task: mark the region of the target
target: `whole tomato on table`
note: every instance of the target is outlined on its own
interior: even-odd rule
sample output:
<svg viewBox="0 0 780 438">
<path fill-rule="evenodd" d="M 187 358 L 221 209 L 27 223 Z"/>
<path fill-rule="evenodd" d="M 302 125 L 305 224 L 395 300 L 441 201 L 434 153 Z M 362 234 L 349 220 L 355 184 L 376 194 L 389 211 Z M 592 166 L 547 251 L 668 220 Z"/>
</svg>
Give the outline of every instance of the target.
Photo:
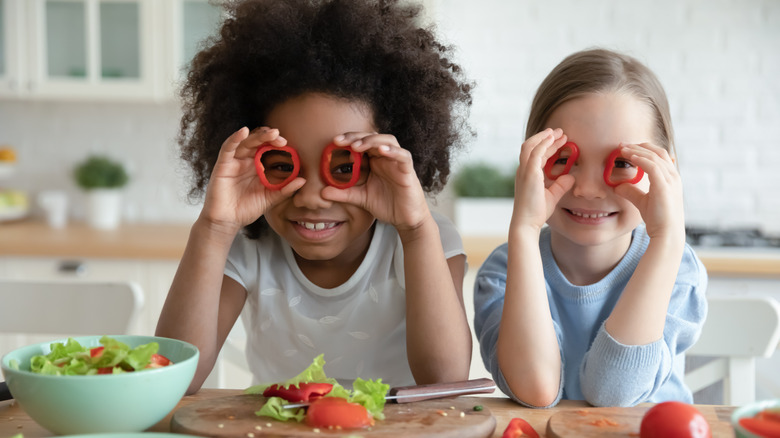
<svg viewBox="0 0 780 438">
<path fill-rule="evenodd" d="M 649 409 L 645 414 L 640 425 L 640 438 L 711 438 L 712 434 L 708 423 L 699 410 L 690 404 L 674 401 L 666 401 L 658 404 Z"/>
</svg>

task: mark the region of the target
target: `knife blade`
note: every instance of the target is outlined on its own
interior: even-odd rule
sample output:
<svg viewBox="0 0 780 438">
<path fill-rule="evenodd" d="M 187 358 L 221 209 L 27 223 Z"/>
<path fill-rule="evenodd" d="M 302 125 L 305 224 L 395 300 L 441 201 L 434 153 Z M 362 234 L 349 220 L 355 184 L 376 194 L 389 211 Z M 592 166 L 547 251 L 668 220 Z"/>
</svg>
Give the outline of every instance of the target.
<svg viewBox="0 0 780 438">
<path fill-rule="evenodd" d="M 462 381 L 390 388 L 385 398 L 386 401 L 396 403 L 407 403 L 425 400 L 472 394 L 486 394 L 493 393 L 497 387 L 492 379 L 484 378 Z M 309 406 L 311 402 L 301 402 L 282 405 L 285 409 L 305 407 Z"/>
</svg>

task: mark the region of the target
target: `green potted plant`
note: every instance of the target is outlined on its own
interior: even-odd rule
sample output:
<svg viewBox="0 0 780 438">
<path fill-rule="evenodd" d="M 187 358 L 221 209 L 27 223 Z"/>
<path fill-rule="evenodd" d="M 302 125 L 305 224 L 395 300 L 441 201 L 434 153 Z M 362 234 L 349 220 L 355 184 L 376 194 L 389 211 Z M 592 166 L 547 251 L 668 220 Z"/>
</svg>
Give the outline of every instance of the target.
<svg viewBox="0 0 780 438">
<path fill-rule="evenodd" d="M 458 170 L 453 179 L 453 190 L 456 196 L 455 205 L 455 222 L 460 232 L 465 236 L 480 236 L 506 235 L 512 212 L 514 191 L 515 169 L 502 169 L 496 165 L 484 162 L 476 162 L 464 166 Z"/>
<path fill-rule="evenodd" d="M 86 219 L 90 226 L 101 229 L 112 229 L 117 227 L 120 221 L 122 208 L 122 188 L 129 182 L 129 177 L 123 165 L 105 156 L 97 155 L 90 155 L 83 161 L 77 164 L 74 170 L 74 178 L 79 187 L 85 190 L 87 198 Z"/>
</svg>

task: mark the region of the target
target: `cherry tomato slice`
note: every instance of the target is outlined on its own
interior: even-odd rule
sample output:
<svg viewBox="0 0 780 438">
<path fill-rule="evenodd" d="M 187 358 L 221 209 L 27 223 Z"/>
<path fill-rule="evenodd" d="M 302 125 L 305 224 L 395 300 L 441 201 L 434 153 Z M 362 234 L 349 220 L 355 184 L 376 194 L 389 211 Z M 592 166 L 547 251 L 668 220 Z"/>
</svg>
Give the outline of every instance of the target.
<svg viewBox="0 0 780 438">
<path fill-rule="evenodd" d="M 616 148 L 608 157 L 605 164 L 605 168 L 603 176 L 605 183 L 611 187 L 616 187 L 619 185 L 624 183 L 635 184 L 641 180 L 644 174 L 643 170 L 640 166 L 631 167 L 627 174 L 628 176 L 618 177 L 617 179 L 613 179 L 613 173 L 616 173 L 615 168 L 616 159 L 620 157 L 621 148 Z"/>
<path fill-rule="evenodd" d="M 158 368 L 167 366 L 173 363 L 169 359 L 162 355 L 158 354 L 152 354 L 150 364 L 145 367 L 148 368 Z"/>
<path fill-rule="evenodd" d="M 369 427 L 374 425 L 374 420 L 363 405 L 355 403 L 350 403 L 345 399 L 338 397 L 323 397 L 313 401 L 308 408 L 305 421 L 308 426 L 320 428 L 331 428 L 352 429 Z"/>
<path fill-rule="evenodd" d="M 297 177 L 300 170 L 300 159 L 295 149 L 289 146 L 282 147 L 278 147 L 268 144 L 263 144 L 257 149 L 254 159 L 255 168 L 261 183 L 270 190 L 279 190 L 285 186 Z M 273 156 L 273 153 L 283 154 L 283 158 L 278 162 L 270 164 L 269 169 L 264 165 L 263 160 Z M 267 172 L 274 172 L 272 177 L 270 181 Z M 288 169 L 289 165 L 293 168 Z M 275 168 L 280 165 L 279 169 Z M 266 156 L 270 151 L 270 155 Z"/>
<path fill-rule="evenodd" d="M 310 401 L 323 396 L 332 390 L 333 385 L 329 383 L 301 383 L 299 384 L 286 387 L 275 384 L 270 386 L 263 391 L 263 396 L 268 397 L 280 397 L 290 402 L 295 402 Z"/>
<path fill-rule="evenodd" d="M 522 437 L 535 438 L 539 438 L 538 434 L 529 423 L 524 420 L 520 418 L 513 418 L 509 423 L 507 427 L 503 433 L 502 438 L 517 438 Z"/>
<path fill-rule="evenodd" d="M 105 347 L 101 346 L 90 349 L 90 357 L 92 358 L 101 357 L 103 353 Z"/>
<path fill-rule="evenodd" d="M 712 434 L 708 423 L 701 413 L 693 406 L 686 403 L 674 401 L 666 401 L 658 404 L 649 409 L 643 417 L 640 427 L 640 438 L 662 437 L 667 438 L 711 438 Z"/>
<path fill-rule="evenodd" d="M 545 174 L 549 179 L 554 180 L 563 175 L 569 173 L 571 168 L 579 157 L 579 147 L 573 142 L 567 142 L 557 150 L 553 156 L 548 159 L 543 169 Z M 560 165 L 556 163 L 560 158 L 561 154 L 566 150 L 570 150 L 570 155 L 564 159 L 568 160 L 561 170 Z"/>
<path fill-rule="evenodd" d="M 363 155 L 351 149 L 349 146 L 337 146 L 334 142 L 325 147 L 322 154 L 320 165 L 320 171 L 324 182 L 331 186 L 341 189 L 345 189 L 353 186 L 359 181 L 361 170 L 362 156 Z M 350 155 L 348 161 L 344 163 L 351 166 L 350 174 L 338 174 L 334 175 L 334 170 L 332 168 L 334 153 L 340 150 L 348 151 Z M 344 175 L 344 179 L 340 179 L 335 175 Z"/>
</svg>

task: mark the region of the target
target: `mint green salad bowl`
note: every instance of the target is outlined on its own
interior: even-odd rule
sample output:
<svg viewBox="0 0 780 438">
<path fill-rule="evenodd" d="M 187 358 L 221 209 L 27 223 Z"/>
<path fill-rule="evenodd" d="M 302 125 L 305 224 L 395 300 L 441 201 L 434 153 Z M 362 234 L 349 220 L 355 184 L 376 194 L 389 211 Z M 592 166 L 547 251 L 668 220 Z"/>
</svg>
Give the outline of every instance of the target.
<svg viewBox="0 0 780 438">
<path fill-rule="evenodd" d="M 119 374 L 63 376 L 38 374 L 30 371 L 30 360 L 33 356 L 50 353 L 50 344 L 57 342 L 65 343 L 67 338 L 23 347 L 4 355 L 2 359 L 2 372 L 12 395 L 27 414 L 36 422 L 50 431 L 61 435 L 99 433 L 140 432 L 156 424 L 174 409 L 185 393 L 194 375 L 198 361 L 199 353 L 196 347 L 186 342 L 174 339 L 152 336 L 108 335 L 112 338 L 126 344 L 131 348 L 152 342 L 159 343 L 158 353 L 171 360 L 173 364 L 163 367 Z M 100 336 L 73 337 L 84 347 L 100 347 Z M 18 363 L 18 369 L 14 368 L 13 363 Z"/>
</svg>

